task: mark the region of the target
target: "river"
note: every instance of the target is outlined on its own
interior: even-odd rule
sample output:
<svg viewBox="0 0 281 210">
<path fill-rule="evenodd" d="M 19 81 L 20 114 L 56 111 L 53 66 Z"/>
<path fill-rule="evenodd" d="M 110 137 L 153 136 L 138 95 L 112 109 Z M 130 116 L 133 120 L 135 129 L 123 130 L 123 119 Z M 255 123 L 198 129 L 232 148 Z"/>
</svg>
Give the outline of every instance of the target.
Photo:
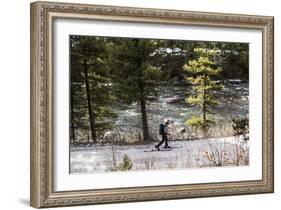
<svg viewBox="0 0 281 210">
<path fill-rule="evenodd" d="M 147 104 L 147 112 L 150 135 L 153 139 L 159 139 L 158 131 L 160 123 L 166 118 L 173 122 L 173 129 L 178 135 L 181 129 L 185 129 L 191 132 L 187 135 L 191 135 L 192 128 L 190 128 L 184 123 L 193 115 L 199 114 L 199 107 L 189 105 L 185 102 L 185 98 L 192 94 L 191 86 L 161 86 L 157 88 L 157 97 Z M 219 102 L 218 106 L 212 108 L 211 110 L 212 114 L 210 115 L 217 123 L 217 127 L 223 126 L 230 123 L 231 118 L 244 117 L 248 114 L 248 109 L 249 105 L 248 100 L 249 91 L 248 87 L 248 83 L 243 83 L 238 80 L 230 80 L 225 82 L 223 89 L 214 93 Z M 115 130 L 121 137 L 127 141 L 132 140 L 138 140 L 142 134 L 142 122 L 141 118 L 140 105 L 136 103 L 127 106 L 118 112 L 118 116 L 114 123 Z"/>
</svg>

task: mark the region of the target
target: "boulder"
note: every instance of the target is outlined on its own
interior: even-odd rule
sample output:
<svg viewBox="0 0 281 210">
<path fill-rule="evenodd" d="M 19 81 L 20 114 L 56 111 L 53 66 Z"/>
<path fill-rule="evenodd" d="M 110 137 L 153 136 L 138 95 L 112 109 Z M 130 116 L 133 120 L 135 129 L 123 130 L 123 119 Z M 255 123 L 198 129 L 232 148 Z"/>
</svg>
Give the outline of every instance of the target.
<svg viewBox="0 0 281 210">
<path fill-rule="evenodd" d="M 116 143 L 120 141 L 120 137 L 119 133 L 118 133 L 114 131 L 109 131 L 105 133 L 102 139 L 102 142 L 105 143 Z"/>
</svg>

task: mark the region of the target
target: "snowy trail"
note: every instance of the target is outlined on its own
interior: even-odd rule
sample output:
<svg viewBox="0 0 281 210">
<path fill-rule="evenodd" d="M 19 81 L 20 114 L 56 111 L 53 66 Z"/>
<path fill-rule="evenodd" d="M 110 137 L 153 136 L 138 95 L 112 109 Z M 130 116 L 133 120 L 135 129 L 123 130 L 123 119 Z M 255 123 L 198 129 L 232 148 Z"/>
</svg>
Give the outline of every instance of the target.
<svg viewBox="0 0 281 210">
<path fill-rule="evenodd" d="M 248 152 L 248 145 L 245 145 L 233 137 L 227 137 L 225 138 L 219 138 L 206 140 L 182 141 L 172 141 L 168 144 L 173 148 L 172 151 L 167 151 L 143 152 L 146 150 L 150 150 L 154 147 L 155 143 L 144 145 L 125 145 L 121 146 L 115 145 L 116 146 L 108 145 L 94 145 L 90 147 L 71 147 L 71 151 L 70 160 L 71 164 L 70 168 L 72 173 L 96 173 L 110 171 L 110 168 L 115 158 L 117 163 L 121 162 L 124 155 L 128 155 L 133 162 L 133 166 L 132 170 L 143 170 L 162 169 L 185 168 L 203 167 L 210 166 L 211 162 L 207 158 L 206 154 L 214 154 L 215 158 L 222 158 L 222 156 L 226 156 L 230 160 L 235 160 L 237 153 L 237 146 Z M 229 165 L 232 165 L 230 161 Z"/>
</svg>

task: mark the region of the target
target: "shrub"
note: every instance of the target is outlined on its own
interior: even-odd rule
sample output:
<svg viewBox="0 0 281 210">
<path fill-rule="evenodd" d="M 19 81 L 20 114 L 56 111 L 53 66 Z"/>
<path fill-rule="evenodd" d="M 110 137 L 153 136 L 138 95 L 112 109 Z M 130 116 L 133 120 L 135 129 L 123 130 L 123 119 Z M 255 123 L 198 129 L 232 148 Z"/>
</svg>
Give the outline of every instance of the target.
<svg viewBox="0 0 281 210">
<path fill-rule="evenodd" d="M 125 171 L 130 170 L 132 169 L 133 165 L 132 161 L 127 154 L 125 154 L 122 159 L 122 162 L 118 164 L 118 165 L 117 169 L 121 171 Z"/>
<path fill-rule="evenodd" d="M 244 139 L 244 140 L 248 140 L 249 126 L 249 121 L 247 117 L 243 117 L 245 118 L 233 118 L 231 119 L 233 123 L 232 126 L 232 127 L 234 131 L 234 135 L 237 136 L 242 135 Z"/>
</svg>

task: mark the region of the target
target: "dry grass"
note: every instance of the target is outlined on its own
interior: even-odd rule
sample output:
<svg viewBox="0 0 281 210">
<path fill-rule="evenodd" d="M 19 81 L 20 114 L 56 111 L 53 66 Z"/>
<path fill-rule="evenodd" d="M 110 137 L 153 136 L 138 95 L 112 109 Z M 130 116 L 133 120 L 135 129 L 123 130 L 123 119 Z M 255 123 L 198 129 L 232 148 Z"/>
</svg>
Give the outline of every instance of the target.
<svg viewBox="0 0 281 210">
<path fill-rule="evenodd" d="M 210 143 L 209 144 L 210 151 L 203 151 L 203 153 L 202 157 L 206 160 L 204 166 L 233 166 L 248 165 L 249 163 L 249 149 L 247 148 L 248 149 L 243 148 L 243 143 L 241 143 L 237 142 L 234 146 L 233 150 L 226 149 L 228 150 L 226 150 Z"/>
<path fill-rule="evenodd" d="M 190 151 L 190 148 L 184 147 L 180 153 L 175 156 L 167 156 L 167 164 L 162 165 L 157 162 L 157 156 L 149 155 L 142 158 L 138 164 L 132 162 L 133 166 L 132 170 L 147 170 L 164 169 L 187 168 L 217 167 L 228 166 L 234 166 L 249 165 L 249 150 L 248 146 L 244 146 L 247 142 L 237 137 L 235 140 L 235 144 L 231 144 L 226 142 L 223 142 L 220 144 L 212 142 L 212 140 L 208 140 L 208 146 L 203 149 L 199 149 L 195 152 Z M 120 164 L 116 152 L 116 146 L 112 145 L 111 154 L 106 168 L 110 171 L 119 171 L 118 167 Z M 179 161 L 179 156 L 181 157 Z"/>
</svg>

